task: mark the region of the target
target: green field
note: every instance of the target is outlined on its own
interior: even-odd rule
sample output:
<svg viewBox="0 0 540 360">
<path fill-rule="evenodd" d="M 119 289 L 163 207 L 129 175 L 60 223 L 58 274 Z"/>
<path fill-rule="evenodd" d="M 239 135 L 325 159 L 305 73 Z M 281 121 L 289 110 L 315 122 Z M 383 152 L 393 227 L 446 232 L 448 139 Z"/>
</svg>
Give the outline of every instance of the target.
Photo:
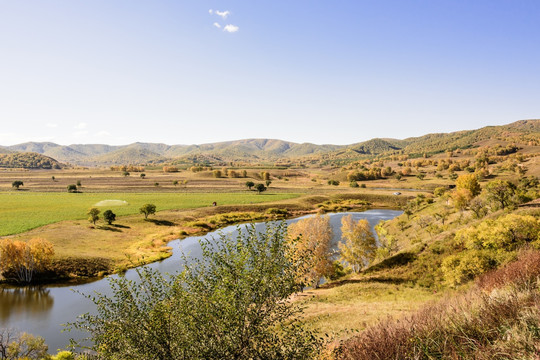
<svg viewBox="0 0 540 360">
<path fill-rule="evenodd" d="M 163 193 L 47 193 L 21 192 L 10 192 L 8 193 L 0 193 L 0 236 L 21 233 L 45 225 L 65 220 L 87 219 L 87 210 L 100 201 L 107 200 L 119 200 L 126 201 L 129 205 L 99 207 L 102 211 L 110 209 L 120 216 L 138 213 L 141 206 L 146 203 L 156 204 L 157 211 L 172 209 L 198 208 L 212 205 L 214 201 L 219 205 L 237 205 L 284 200 L 298 197 L 298 194 L 257 194 L 253 192 L 244 194 L 232 193 L 197 193 L 185 194 Z"/>
</svg>

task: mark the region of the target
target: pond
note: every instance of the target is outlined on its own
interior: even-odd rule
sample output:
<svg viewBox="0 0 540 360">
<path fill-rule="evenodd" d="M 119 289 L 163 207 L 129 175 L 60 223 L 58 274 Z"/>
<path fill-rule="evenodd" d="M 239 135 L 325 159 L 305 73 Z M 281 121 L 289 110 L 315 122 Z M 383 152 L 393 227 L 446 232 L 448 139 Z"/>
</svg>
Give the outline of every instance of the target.
<svg viewBox="0 0 540 360">
<path fill-rule="evenodd" d="M 78 315 L 93 311 L 94 305 L 79 293 L 90 294 L 97 292 L 104 294 L 110 293 L 109 283 L 107 278 L 84 284 L 63 286 L 59 285 L 36 288 L 32 287 L 16 288 L 0 288 L 0 328 L 8 328 L 44 337 L 51 353 L 68 345 L 70 338 L 81 338 L 83 334 L 71 332 L 62 332 L 65 323 L 74 321 Z M 145 265 L 163 272 L 174 273 L 181 268 L 181 254 L 186 253 L 188 257 L 197 258 L 201 256 L 199 241 L 204 238 L 219 237 L 219 233 L 236 235 L 239 226 L 233 225 L 202 236 L 190 237 L 180 240 L 175 240 L 169 243 L 173 250 L 173 255 L 163 261 Z M 381 220 L 388 220 L 400 215 L 402 211 L 373 209 L 362 212 L 338 213 L 328 214 L 334 230 L 333 248 L 336 248 L 341 239 L 341 217 L 351 214 L 355 220 L 367 219 L 372 228 Z M 137 273 L 133 269 L 126 272 L 124 276 L 130 279 L 137 279 Z M 256 223 L 256 228 L 260 230 L 264 228 L 265 223 Z M 305 217 L 292 219 L 285 221 L 289 224 Z"/>
</svg>

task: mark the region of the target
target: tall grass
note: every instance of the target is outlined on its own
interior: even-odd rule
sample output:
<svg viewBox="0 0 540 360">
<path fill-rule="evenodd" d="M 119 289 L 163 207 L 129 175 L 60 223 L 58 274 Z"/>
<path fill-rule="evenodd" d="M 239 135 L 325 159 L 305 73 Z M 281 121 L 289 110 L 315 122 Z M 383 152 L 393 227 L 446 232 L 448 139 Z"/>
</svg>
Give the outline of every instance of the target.
<svg viewBox="0 0 540 360">
<path fill-rule="evenodd" d="M 538 277 L 540 276 L 540 251 L 531 250 L 522 253 L 515 262 L 486 274 L 479 278 L 472 288 L 462 295 L 428 306 L 409 317 L 402 320 L 385 320 L 342 344 L 340 358 L 349 360 L 402 359 L 538 359 L 540 354 L 540 297 Z"/>
</svg>

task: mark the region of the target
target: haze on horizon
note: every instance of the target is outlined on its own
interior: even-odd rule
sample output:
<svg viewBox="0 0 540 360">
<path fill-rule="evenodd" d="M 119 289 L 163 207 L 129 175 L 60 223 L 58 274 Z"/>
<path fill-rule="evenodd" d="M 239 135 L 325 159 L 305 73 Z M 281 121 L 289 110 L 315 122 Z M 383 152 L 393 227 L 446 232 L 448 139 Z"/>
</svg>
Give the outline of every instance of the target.
<svg viewBox="0 0 540 360">
<path fill-rule="evenodd" d="M 28 141 L 49 141 L 65 145 L 99 143 L 122 145 L 138 141 L 171 144 L 199 144 L 251 138 L 270 138 L 319 144 L 351 144 L 377 137 L 404 138 L 432 133 L 471 129 L 540 117 L 540 50 L 537 41 L 540 37 L 540 1 L 403 1 L 399 0 L 320 2 L 306 0 L 261 2 L 199 0 L 195 1 L 81 1 L 53 0 L 42 2 L 0 1 L 0 145 L 11 145 Z"/>
</svg>

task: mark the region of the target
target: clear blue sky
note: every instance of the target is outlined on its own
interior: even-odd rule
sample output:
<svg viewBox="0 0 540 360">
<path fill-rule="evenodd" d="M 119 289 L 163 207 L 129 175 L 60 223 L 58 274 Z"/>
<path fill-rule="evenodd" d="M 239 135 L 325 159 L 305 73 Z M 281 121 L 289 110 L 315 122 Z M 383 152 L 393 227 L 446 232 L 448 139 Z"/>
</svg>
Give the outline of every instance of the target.
<svg viewBox="0 0 540 360">
<path fill-rule="evenodd" d="M 518 119 L 540 118 L 540 1 L 536 0 L 346 0 L 268 0 L 264 1 L 148 0 L 0 0 L 0 144 L 8 145 L 26 141 L 53 141 L 61 144 L 82 143 L 126 144 L 137 141 L 188 144 L 251 138 L 276 138 L 298 142 L 349 144 L 377 137 L 403 138 L 433 132 L 445 132 L 508 123 Z"/>
</svg>

